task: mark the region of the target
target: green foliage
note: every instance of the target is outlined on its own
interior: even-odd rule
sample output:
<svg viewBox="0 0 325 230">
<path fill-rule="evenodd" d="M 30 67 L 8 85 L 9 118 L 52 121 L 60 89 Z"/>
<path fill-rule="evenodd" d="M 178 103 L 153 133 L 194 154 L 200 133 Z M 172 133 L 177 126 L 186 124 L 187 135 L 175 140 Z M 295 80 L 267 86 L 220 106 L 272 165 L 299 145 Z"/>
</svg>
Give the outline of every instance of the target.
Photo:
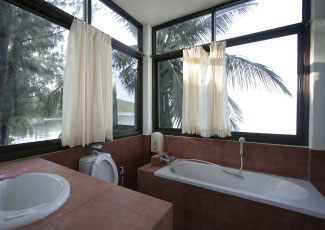
<svg viewBox="0 0 325 230">
<path fill-rule="evenodd" d="M 120 112 L 134 112 L 135 105 L 134 102 L 126 101 L 119 99 L 117 99 L 117 109 L 118 107 L 117 111 Z"/>
</svg>

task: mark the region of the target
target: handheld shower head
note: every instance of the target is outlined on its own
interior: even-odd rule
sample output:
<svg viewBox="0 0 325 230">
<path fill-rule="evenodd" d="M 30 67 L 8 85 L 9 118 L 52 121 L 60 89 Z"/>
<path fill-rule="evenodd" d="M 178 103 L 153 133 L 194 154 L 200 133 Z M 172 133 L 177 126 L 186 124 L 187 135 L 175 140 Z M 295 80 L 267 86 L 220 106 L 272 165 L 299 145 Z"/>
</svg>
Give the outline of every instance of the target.
<svg viewBox="0 0 325 230">
<path fill-rule="evenodd" d="M 243 153 L 243 145 L 245 141 L 245 138 L 244 137 L 240 137 L 239 139 L 240 145 L 240 152 L 241 156 Z"/>
</svg>

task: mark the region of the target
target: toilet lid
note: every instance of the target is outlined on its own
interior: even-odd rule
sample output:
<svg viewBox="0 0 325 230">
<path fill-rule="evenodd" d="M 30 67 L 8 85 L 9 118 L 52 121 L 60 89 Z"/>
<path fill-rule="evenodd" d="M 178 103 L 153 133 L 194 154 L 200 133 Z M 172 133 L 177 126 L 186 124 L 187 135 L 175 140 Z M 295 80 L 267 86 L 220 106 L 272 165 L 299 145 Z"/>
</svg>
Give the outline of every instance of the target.
<svg viewBox="0 0 325 230">
<path fill-rule="evenodd" d="M 105 154 L 101 154 L 96 160 L 93 165 L 91 175 L 102 180 L 115 184 L 119 183 L 118 182 L 118 177 L 117 168 L 115 163 L 110 154 L 104 153 Z"/>
</svg>

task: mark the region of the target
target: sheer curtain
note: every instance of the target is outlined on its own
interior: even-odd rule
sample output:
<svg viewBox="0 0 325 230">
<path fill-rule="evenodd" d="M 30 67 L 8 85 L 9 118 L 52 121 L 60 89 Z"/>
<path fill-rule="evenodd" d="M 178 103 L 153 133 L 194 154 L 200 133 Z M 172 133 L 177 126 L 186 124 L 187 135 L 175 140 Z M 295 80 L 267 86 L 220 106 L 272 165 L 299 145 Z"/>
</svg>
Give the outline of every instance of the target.
<svg viewBox="0 0 325 230">
<path fill-rule="evenodd" d="M 229 114 L 227 104 L 228 101 L 225 68 L 225 52 L 226 42 L 215 42 L 210 45 L 210 55 L 204 50 L 202 46 L 195 47 L 188 49 L 184 49 L 183 54 L 184 61 L 183 64 L 183 93 L 182 116 L 182 133 L 197 134 L 206 137 L 217 135 L 221 137 L 231 136 Z"/>
<path fill-rule="evenodd" d="M 64 74 L 63 95 L 62 128 L 61 141 L 63 146 L 68 146 L 72 147 L 80 145 L 84 146 L 91 143 L 98 142 L 102 142 L 106 139 L 112 140 L 113 136 L 113 130 L 112 103 L 113 99 L 112 80 L 112 57 L 111 38 L 107 35 L 79 20 L 75 19 L 72 24 L 69 34 L 68 41 L 67 60 Z"/>
</svg>

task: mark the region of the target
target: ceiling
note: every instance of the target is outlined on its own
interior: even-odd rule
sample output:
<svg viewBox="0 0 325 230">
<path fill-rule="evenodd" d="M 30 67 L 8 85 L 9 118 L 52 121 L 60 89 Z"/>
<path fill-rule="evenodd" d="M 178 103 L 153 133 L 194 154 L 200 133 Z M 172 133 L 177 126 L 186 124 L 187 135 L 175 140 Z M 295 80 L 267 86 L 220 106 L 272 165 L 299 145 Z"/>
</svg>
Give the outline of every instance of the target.
<svg viewBox="0 0 325 230">
<path fill-rule="evenodd" d="M 114 4 L 115 3 L 138 21 L 143 24 L 147 24 L 153 26 L 187 15 L 202 10 L 215 6 L 228 0 L 113 0 Z"/>
</svg>

